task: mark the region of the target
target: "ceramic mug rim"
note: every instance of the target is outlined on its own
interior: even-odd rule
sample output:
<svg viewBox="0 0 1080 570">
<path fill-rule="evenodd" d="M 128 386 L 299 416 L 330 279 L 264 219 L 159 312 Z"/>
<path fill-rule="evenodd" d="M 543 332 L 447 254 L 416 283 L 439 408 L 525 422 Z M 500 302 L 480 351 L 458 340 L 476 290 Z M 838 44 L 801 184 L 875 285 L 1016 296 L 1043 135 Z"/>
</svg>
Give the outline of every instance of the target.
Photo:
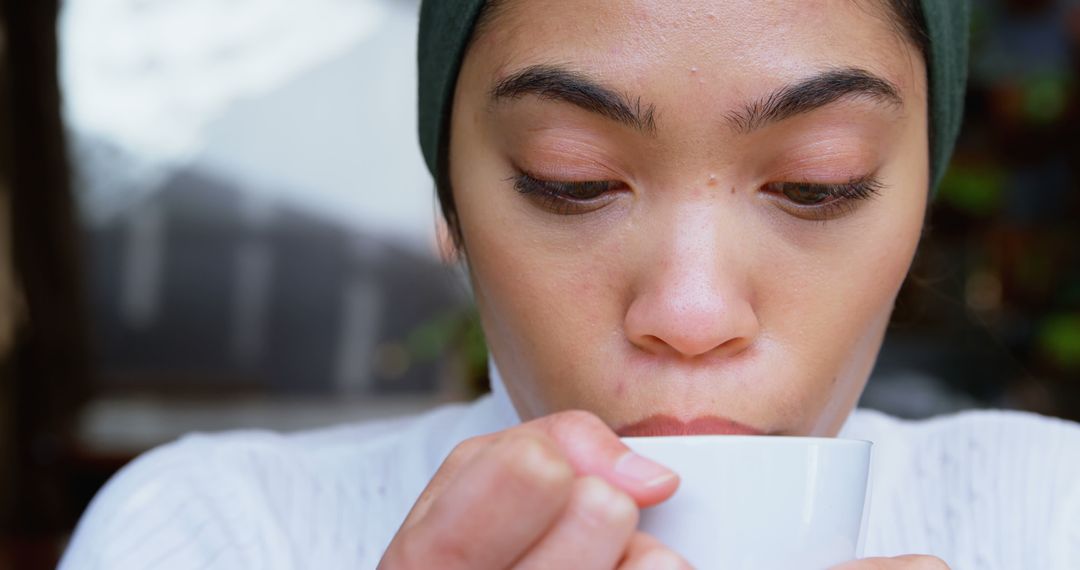
<svg viewBox="0 0 1080 570">
<path fill-rule="evenodd" d="M 797 444 L 806 445 L 871 447 L 874 442 L 864 439 L 806 436 L 741 435 L 674 435 L 672 436 L 632 436 L 620 437 L 620 441 L 638 444 L 671 444 L 683 446 L 717 443 L 736 444 L 752 443 L 756 445 L 792 445 Z"/>
</svg>

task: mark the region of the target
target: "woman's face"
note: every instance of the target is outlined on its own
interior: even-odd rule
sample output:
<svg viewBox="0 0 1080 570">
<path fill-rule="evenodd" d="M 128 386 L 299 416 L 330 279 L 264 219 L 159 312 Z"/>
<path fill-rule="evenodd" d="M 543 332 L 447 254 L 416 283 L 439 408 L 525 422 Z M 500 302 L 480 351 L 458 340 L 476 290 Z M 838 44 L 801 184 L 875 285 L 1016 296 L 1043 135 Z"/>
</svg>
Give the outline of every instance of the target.
<svg viewBox="0 0 1080 570">
<path fill-rule="evenodd" d="M 624 434 L 724 432 L 721 417 L 769 434 L 835 435 L 854 406 L 874 364 L 895 298 L 919 242 L 929 185 L 925 65 L 882 0 L 689 1 L 507 0 L 477 34 L 458 79 L 451 125 L 450 175 L 475 294 L 489 345 L 516 408 L 525 420 L 567 409 L 587 409 Z"/>
</svg>

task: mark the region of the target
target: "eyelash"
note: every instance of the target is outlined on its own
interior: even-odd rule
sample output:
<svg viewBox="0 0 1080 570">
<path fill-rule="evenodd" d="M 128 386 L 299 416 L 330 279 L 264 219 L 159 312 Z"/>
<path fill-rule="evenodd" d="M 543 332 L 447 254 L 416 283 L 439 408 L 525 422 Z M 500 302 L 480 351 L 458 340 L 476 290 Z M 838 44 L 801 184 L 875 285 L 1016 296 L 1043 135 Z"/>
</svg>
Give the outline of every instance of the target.
<svg viewBox="0 0 1080 570">
<path fill-rule="evenodd" d="M 593 181 L 567 182 L 548 180 L 537 178 L 524 171 L 509 179 L 514 181 L 514 188 L 521 194 L 534 197 L 542 208 L 560 215 L 579 215 L 594 211 L 607 203 L 603 196 L 622 187 L 621 183 L 610 181 Z M 588 198 L 574 198 L 573 194 L 594 194 Z"/>
<path fill-rule="evenodd" d="M 884 186 L 874 175 L 866 175 L 841 183 L 778 182 L 765 185 L 766 191 L 787 203 L 783 207 L 794 215 L 806 219 L 821 221 L 838 218 L 850 213 L 863 201 L 877 196 Z M 521 194 L 535 198 L 543 209 L 559 215 L 578 215 L 595 211 L 607 203 L 602 197 L 625 186 L 616 181 L 595 181 L 565 182 L 541 179 L 522 171 L 508 180 L 514 181 L 514 188 Z M 824 195 L 823 201 L 816 204 L 799 204 L 785 195 L 793 191 Z M 587 198 L 574 198 L 575 194 L 592 196 Z"/>
<path fill-rule="evenodd" d="M 883 183 L 872 174 L 851 179 L 844 183 L 775 182 L 766 185 L 765 189 L 785 202 L 782 207 L 797 216 L 806 219 L 821 221 L 839 218 L 852 213 L 862 202 L 878 196 L 884 187 Z M 786 192 L 795 190 L 824 195 L 824 201 L 817 204 L 800 204 L 786 196 Z"/>
</svg>

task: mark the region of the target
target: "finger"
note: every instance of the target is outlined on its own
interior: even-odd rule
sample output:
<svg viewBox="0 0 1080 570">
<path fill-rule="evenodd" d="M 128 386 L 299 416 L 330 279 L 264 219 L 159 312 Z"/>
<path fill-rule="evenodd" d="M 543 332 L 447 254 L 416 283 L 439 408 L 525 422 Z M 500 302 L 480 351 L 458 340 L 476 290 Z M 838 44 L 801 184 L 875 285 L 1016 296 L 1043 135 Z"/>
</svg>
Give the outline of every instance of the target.
<svg viewBox="0 0 1080 570">
<path fill-rule="evenodd" d="M 900 566 L 898 567 L 907 570 L 950 570 L 949 565 L 939 558 L 934 556 L 922 555 L 905 555 L 891 559 L 902 563 L 906 563 L 910 566 Z"/>
<path fill-rule="evenodd" d="M 522 425 L 523 429 L 538 430 L 554 439 L 578 475 L 597 475 L 627 494 L 641 507 L 652 506 L 670 497 L 678 487 L 678 476 L 668 468 L 632 452 L 602 420 L 590 413 L 582 411 L 567 411 L 544 417 Z"/>
<path fill-rule="evenodd" d="M 440 494 L 433 499 L 425 515 L 398 533 L 384 557 L 384 568 L 502 569 L 507 567 L 535 543 L 554 522 L 569 500 L 574 478 L 572 469 L 551 440 L 525 431 L 500 437 L 465 465 Z"/>
<path fill-rule="evenodd" d="M 692 566 L 683 558 L 650 535 L 638 531 L 633 536 L 618 570 L 691 570 Z"/>
<path fill-rule="evenodd" d="M 445 489 L 456 477 L 459 472 L 474 458 L 490 445 L 497 440 L 497 435 L 485 435 L 464 440 L 454 448 L 440 466 L 438 470 L 416 501 L 400 528 L 404 529 L 410 527 L 425 516 L 434 500 L 443 493 Z"/>
<path fill-rule="evenodd" d="M 639 516 L 637 506 L 631 498 L 598 477 L 587 476 L 575 480 L 567 508 L 540 542 L 529 551 L 516 567 L 520 570 L 535 570 L 553 568 L 613 568 L 622 556 L 635 530 Z"/>
<path fill-rule="evenodd" d="M 892 558 L 877 557 L 854 560 L 834 567 L 830 570 L 949 570 L 950 568 L 944 561 L 937 557 L 924 555 L 906 555 Z"/>
</svg>

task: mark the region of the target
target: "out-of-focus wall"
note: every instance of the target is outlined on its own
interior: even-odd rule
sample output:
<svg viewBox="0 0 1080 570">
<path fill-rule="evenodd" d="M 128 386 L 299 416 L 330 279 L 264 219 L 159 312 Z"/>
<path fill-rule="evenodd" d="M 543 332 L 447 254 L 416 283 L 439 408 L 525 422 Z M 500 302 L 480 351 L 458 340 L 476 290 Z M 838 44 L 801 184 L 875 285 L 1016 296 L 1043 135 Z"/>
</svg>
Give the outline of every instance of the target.
<svg viewBox="0 0 1080 570">
<path fill-rule="evenodd" d="M 15 331 L 14 290 L 14 273 L 11 257 L 11 242 L 9 168 L 8 154 L 10 150 L 6 131 L 0 131 L 0 465 L 10 465 L 15 463 L 15 436 L 11 419 L 13 382 L 11 376 L 9 359 Z M 0 12 L 0 125 L 5 125 L 8 119 L 6 25 L 5 17 Z M 13 508 L 14 498 L 14 487 L 10 470 L 5 469 L 0 472 L 0 512 L 7 512 Z M 11 564 L 4 549 L 0 546 L 0 568 Z"/>
<path fill-rule="evenodd" d="M 8 164 L 9 145 L 6 135 L 0 135 L 0 361 L 9 352 L 13 341 L 17 317 L 19 313 L 11 253 L 10 194 Z M 7 80 L 6 66 L 6 35 L 4 22 L 0 18 L 0 124 L 7 124 L 7 98 L 5 85 Z"/>
<path fill-rule="evenodd" d="M 452 365 L 435 348 L 457 325 L 467 306 L 467 288 L 462 277 L 437 259 L 434 192 L 416 141 L 415 48 L 417 1 L 379 0 L 289 2 L 280 0 L 161 2 L 150 5 L 132 0 L 69 0 L 61 17 L 62 77 L 66 93 L 65 118 L 71 134 L 101 393 L 242 393 L 364 400 L 383 395 L 410 394 L 433 398 L 456 381 Z"/>
<path fill-rule="evenodd" d="M 0 359 L 9 352 L 14 341 L 15 330 L 22 312 L 20 297 L 16 286 L 11 255 L 11 246 L 10 191 L 6 183 L 2 179 L 6 174 L 0 170 Z"/>
<path fill-rule="evenodd" d="M 0 7 L 5 23 L 4 60 L 0 74 L 0 178 L 4 179 L 8 207 L 2 264 L 10 268 L 19 292 L 15 306 L 23 309 L 12 310 L 10 278 L 0 301 L 8 325 L 15 319 L 15 337 L 0 365 L 2 376 L 0 435 L 4 439 L 0 521 L 0 566 L 23 568 L 55 567 L 55 550 L 81 505 L 74 505 L 68 490 L 68 463 L 74 420 L 91 373 L 87 357 L 77 232 L 74 218 L 56 67 L 57 51 L 56 28 L 57 0 L 37 0 L 33 2 L 1 2 Z"/>
</svg>

